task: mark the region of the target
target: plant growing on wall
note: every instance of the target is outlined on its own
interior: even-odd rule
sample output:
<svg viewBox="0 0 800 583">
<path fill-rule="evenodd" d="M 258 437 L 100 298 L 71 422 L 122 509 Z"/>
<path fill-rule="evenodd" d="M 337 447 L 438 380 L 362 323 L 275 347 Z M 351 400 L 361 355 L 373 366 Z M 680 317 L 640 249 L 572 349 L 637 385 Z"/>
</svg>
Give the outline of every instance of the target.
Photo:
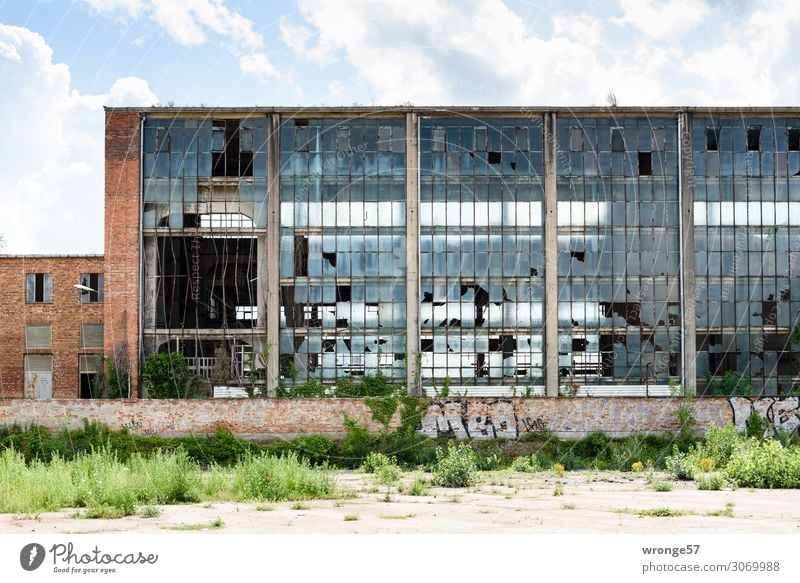
<svg viewBox="0 0 800 583">
<path fill-rule="evenodd" d="M 722 379 L 713 380 L 709 382 L 709 394 L 717 396 L 750 396 L 752 393 L 750 378 L 732 371 L 728 371 L 723 374 Z"/>
<path fill-rule="evenodd" d="M 184 356 L 176 351 L 171 353 L 154 354 L 147 357 L 142 372 L 142 379 L 149 398 L 189 398 L 197 380 L 189 371 Z"/>
</svg>

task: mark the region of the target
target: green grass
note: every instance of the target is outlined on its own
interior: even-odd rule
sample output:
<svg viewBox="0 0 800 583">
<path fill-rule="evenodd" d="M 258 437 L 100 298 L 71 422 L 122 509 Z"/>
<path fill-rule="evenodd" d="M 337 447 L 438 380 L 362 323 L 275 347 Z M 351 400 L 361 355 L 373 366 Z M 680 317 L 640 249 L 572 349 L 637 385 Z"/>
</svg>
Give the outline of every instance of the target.
<svg viewBox="0 0 800 583">
<path fill-rule="evenodd" d="M 692 511 L 675 509 L 667 507 L 656 508 L 652 509 L 635 509 L 626 507 L 622 509 L 617 510 L 618 513 L 631 514 L 644 517 L 679 517 L 696 514 Z"/>
<path fill-rule="evenodd" d="M 656 481 L 651 484 L 652 489 L 657 492 L 669 492 L 673 490 L 673 484 L 669 482 L 660 481 Z"/>
<path fill-rule="evenodd" d="M 562 509 L 567 510 L 572 510 L 576 508 L 575 504 L 569 503 L 563 503 L 561 506 Z"/>
<path fill-rule="evenodd" d="M 164 527 L 169 530 L 182 531 L 197 531 L 219 529 L 225 526 L 224 522 L 221 518 L 217 518 L 207 523 L 194 523 L 177 525 Z"/>
<path fill-rule="evenodd" d="M 344 515 L 343 520 L 346 521 L 356 521 L 360 520 L 360 518 L 358 514 L 346 514 L 348 515 Z"/>
<path fill-rule="evenodd" d="M 406 514 L 396 515 L 380 515 L 380 519 L 391 520 L 403 520 L 413 518 L 417 515 L 411 513 Z"/>
<path fill-rule="evenodd" d="M 291 509 L 294 510 L 306 510 L 311 509 L 309 505 L 303 502 L 298 501 L 293 504 L 292 503 Z"/>
<path fill-rule="evenodd" d="M 138 515 L 144 518 L 153 518 L 157 517 L 161 515 L 161 509 L 156 506 L 145 506 L 139 509 Z"/>
<path fill-rule="evenodd" d="M 252 500 L 283 501 L 338 498 L 343 495 L 337 485 L 333 474 L 327 469 L 313 467 L 304 459 L 290 452 L 288 455 L 278 458 L 263 454 L 255 455 L 247 455 L 235 469 L 234 490 L 241 500 Z"/>
<path fill-rule="evenodd" d="M 725 508 L 714 511 L 707 512 L 705 516 L 720 517 L 725 517 L 734 518 L 734 510 L 735 504 L 731 502 L 727 502 Z"/>
<path fill-rule="evenodd" d="M 255 505 L 255 510 L 261 512 L 273 511 L 276 509 L 272 506 L 268 505 L 257 505 L 256 507 Z"/>
</svg>

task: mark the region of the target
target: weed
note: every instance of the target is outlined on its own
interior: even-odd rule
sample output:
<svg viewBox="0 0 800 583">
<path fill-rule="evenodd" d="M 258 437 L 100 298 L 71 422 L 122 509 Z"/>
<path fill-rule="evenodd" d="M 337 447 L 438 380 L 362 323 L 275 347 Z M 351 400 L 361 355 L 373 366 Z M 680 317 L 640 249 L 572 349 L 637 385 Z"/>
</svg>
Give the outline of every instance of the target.
<svg viewBox="0 0 800 583">
<path fill-rule="evenodd" d="M 652 489 L 657 492 L 669 492 L 673 490 L 673 484 L 669 482 L 660 481 L 656 481 L 651 484 Z"/>
<path fill-rule="evenodd" d="M 559 463 L 555 463 L 553 466 L 553 472 L 559 477 L 564 477 L 565 467 L 563 464 Z"/>
<path fill-rule="evenodd" d="M 357 514 L 346 514 L 348 515 L 344 515 L 343 520 L 346 521 L 356 521 L 360 520 L 360 516 Z"/>
<path fill-rule="evenodd" d="M 293 503 L 291 507 L 292 510 L 306 510 L 311 509 L 309 505 L 301 501 L 296 501 L 298 502 Z"/>
<path fill-rule="evenodd" d="M 720 490 L 727 485 L 725 478 L 721 472 L 705 472 L 701 473 L 695 474 L 694 478 L 697 483 L 699 490 Z"/>
<path fill-rule="evenodd" d="M 143 518 L 153 518 L 157 517 L 161 515 L 161 509 L 156 506 L 149 505 L 143 507 L 139 509 L 138 515 Z"/>
<path fill-rule="evenodd" d="M 553 496 L 560 496 L 564 495 L 564 484 L 560 482 L 555 485 L 553 492 Z"/>
<path fill-rule="evenodd" d="M 254 510 L 261 512 L 273 511 L 276 509 L 272 506 L 268 505 L 256 505 Z"/>
<path fill-rule="evenodd" d="M 207 523 L 195 523 L 176 525 L 164 527 L 169 530 L 184 531 L 199 531 L 223 528 L 225 525 L 224 521 L 219 517 Z"/>
<path fill-rule="evenodd" d="M 246 456 L 236 469 L 234 489 L 243 500 L 265 500 L 274 501 L 336 498 L 341 495 L 333 476 L 326 468 L 312 468 L 305 459 L 301 459 L 293 452 L 281 458 L 271 457 L 263 454 Z"/>
<path fill-rule="evenodd" d="M 382 519 L 391 520 L 400 520 L 409 519 L 415 517 L 416 515 L 412 513 L 407 513 L 409 514 L 395 515 L 380 515 L 381 520 Z"/>
<path fill-rule="evenodd" d="M 644 465 L 641 461 L 637 461 L 632 464 L 631 465 L 631 471 L 635 473 L 642 473 L 644 470 Z"/>
<path fill-rule="evenodd" d="M 426 496 L 430 494 L 430 486 L 427 480 L 420 478 L 415 478 L 408 487 L 403 490 L 403 493 L 412 496 Z"/>
<path fill-rule="evenodd" d="M 681 510 L 664 507 L 652 509 L 634 509 L 625 507 L 625 508 L 617 510 L 618 513 L 631 514 L 646 517 L 677 517 L 695 514 L 691 511 Z"/>
<path fill-rule="evenodd" d="M 396 465 L 396 461 L 394 458 L 390 458 L 384 454 L 379 452 L 369 452 L 359 468 L 366 473 L 375 473 L 379 468 L 390 465 Z"/>
<path fill-rule="evenodd" d="M 432 480 L 435 485 L 446 487 L 468 487 L 474 485 L 477 481 L 477 470 L 474 452 L 468 444 L 461 444 L 456 445 L 450 442 L 446 453 L 439 449 L 436 454 L 437 460 L 432 472 L 433 476 Z"/>
<path fill-rule="evenodd" d="M 721 517 L 720 516 L 732 518 L 734 517 L 734 513 L 733 513 L 735 505 L 733 502 L 726 502 L 725 508 L 714 511 L 707 512 L 706 515 L 707 516 Z"/>
<path fill-rule="evenodd" d="M 561 506 L 562 509 L 567 510 L 572 510 L 576 508 L 575 504 L 569 503 L 563 503 Z"/>
<path fill-rule="evenodd" d="M 708 473 L 714 471 L 716 464 L 714 458 L 708 457 L 701 457 L 698 462 L 697 465 L 701 472 Z"/>
</svg>

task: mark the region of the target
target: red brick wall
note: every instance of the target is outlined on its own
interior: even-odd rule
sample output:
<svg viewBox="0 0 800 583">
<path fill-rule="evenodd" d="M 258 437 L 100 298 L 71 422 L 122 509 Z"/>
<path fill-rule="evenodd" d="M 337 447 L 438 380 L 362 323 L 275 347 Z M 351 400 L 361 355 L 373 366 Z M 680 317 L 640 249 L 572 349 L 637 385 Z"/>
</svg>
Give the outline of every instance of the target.
<svg viewBox="0 0 800 583">
<path fill-rule="evenodd" d="M 78 355 L 99 352 L 80 349 L 80 323 L 102 324 L 104 305 L 99 303 L 80 303 L 80 291 L 74 288 L 74 284 L 79 283 L 81 273 L 102 273 L 104 268 L 103 256 L 73 257 L 0 257 L 0 288 L 3 300 L 0 304 L 0 398 L 24 397 L 24 354 L 51 354 L 53 358 L 53 398 L 75 398 L 79 396 Z M 26 273 L 51 273 L 53 286 L 52 303 L 26 303 Z M 26 350 L 25 329 L 27 324 L 50 324 L 52 328 L 52 348 L 48 350 Z"/>
<path fill-rule="evenodd" d="M 131 387 L 138 386 L 138 356 L 139 243 L 140 197 L 140 114 L 135 111 L 106 110 L 105 168 L 105 287 L 106 291 L 105 314 L 105 354 L 112 355 L 116 347 L 126 342 L 131 365 Z"/>
</svg>

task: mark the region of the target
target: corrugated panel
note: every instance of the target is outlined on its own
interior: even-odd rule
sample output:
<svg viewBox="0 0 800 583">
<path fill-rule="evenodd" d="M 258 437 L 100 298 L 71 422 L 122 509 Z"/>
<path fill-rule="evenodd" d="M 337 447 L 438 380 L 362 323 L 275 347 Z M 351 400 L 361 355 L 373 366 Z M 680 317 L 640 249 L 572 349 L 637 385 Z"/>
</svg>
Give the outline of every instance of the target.
<svg viewBox="0 0 800 583">
<path fill-rule="evenodd" d="M 52 356 L 48 355 L 27 355 L 25 358 L 26 372 L 43 372 L 48 373 L 52 372 Z"/>
<path fill-rule="evenodd" d="M 48 324 L 44 325 L 26 325 L 26 348 L 31 349 L 49 349 L 52 345 L 52 329 L 51 325 Z"/>
<path fill-rule="evenodd" d="M 96 373 L 100 370 L 101 358 L 99 355 L 81 355 L 79 358 L 79 367 L 80 373 Z"/>
<path fill-rule="evenodd" d="M 104 329 L 102 324 L 81 324 L 81 333 L 80 344 L 81 348 L 86 348 L 90 349 L 95 348 L 103 348 L 103 341 Z"/>
</svg>

